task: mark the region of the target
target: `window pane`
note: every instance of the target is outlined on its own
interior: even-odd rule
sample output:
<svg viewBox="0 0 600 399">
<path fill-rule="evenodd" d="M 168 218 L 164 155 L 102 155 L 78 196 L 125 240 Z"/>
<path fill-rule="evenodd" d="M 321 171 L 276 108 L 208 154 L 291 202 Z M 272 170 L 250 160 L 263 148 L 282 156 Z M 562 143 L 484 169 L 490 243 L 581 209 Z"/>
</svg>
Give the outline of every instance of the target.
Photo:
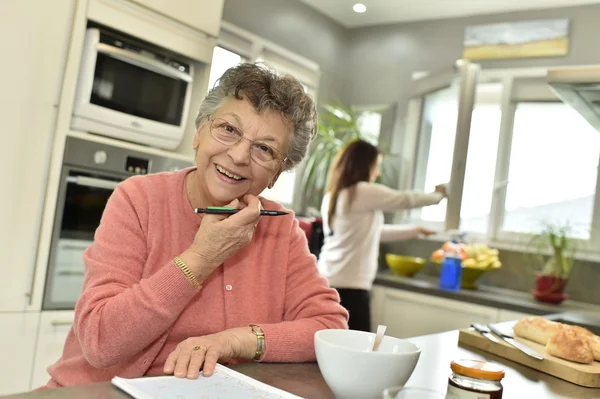
<svg viewBox="0 0 600 399">
<path fill-rule="evenodd" d="M 450 178 L 456 129 L 458 104 L 457 88 L 453 86 L 429 94 L 424 97 L 422 116 L 420 127 L 415 180 L 414 186 L 416 190 L 423 190 L 427 192 L 432 192 L 437 184 L 448 182 Z M 446 200 L 437 205 L 414 210 L 412 215 L 420 215 L 421 219 L 427 221 L 444 222 L 446 214 Z"/>
<path fill-rule="evenodd" d="M 460 230 L 482 233 L 487 232 L 488 222 L 492 199 L 501 117 L 501 109 L 500 105 L 503 85 L 499 83 L 478 84 L 476 96 L 477 101 L 473 110 L 465 170 L 465 174 L 460 217 Z"/>
<path fill-rule="evenodd" d="M 363 137 L 367 141 L 374 145 L 378 145 L 381 128 L 382 114 L 378 112 L 370 111 L 361 111 L 357 119 L 357 126 Z"/>
<path fill-rule="evenodd" d="M 503 229 L 507 231 L 529 233 L 538 231 L 542 222 L 561 223 L 568 222 L 580 238 L 589 239 L 600 149 L 600 134 L 594 129 L 576 112 L 562 103 L 522 103 L 517 106 L 514 124 L 508 184 Z"/>
<path fill-rule="evenodd" d="M 215 82 L 219 79 L 226 70 L 232 67 L 237 65 L 243 61 L 241 56 L 235 53 L 218 46 L 214 49 L 209 79 L 208 90 L 214 87 Z"/>
<path fill-rule="evenodd" d="M 295 170 L 289 172 L 285 172 L 280 175 L 277 181 L 272 189 L 265 189 L 260 195 L 268 199 L 279 202 L 286 205 L 291 205 L 293 200 L 294 188 L 296 174 Z"/>
</svg>

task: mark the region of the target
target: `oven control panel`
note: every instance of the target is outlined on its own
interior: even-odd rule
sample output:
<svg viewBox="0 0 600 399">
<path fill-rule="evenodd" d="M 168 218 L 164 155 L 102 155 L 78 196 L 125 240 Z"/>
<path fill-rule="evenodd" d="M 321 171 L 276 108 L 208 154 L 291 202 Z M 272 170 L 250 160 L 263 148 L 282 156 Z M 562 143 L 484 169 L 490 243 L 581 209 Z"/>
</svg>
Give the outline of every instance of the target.
<svg viewBox="0 0 600 399">
<path fill-rule="evenodd" d="M 148 173 L 150 164 L 150 160 L 131 156 L 127 156 L 126 161 L 125 168 L 127 172 L 132 173 L 138 175 L 143 175 Z"/>
</svg>

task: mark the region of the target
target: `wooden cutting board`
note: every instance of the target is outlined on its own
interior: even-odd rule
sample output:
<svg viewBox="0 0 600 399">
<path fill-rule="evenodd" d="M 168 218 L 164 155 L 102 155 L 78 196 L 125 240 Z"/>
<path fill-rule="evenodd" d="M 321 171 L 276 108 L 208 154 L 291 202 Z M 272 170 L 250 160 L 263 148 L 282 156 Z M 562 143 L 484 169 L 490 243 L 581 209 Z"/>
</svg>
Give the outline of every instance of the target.
<svg viewBox="0 0 600 399">
<path fill-rule="evenodd" d="M 595 361 L 593 364 L 581 364 L 565 360 L 549 355 L 545 350 L 544 346 L 528 340 L 518 337 L 514 338 L 538 351 L 544 358 L 544 360 L 538 360 L 530 357 L 501 339 L 499 343 L 492 342 L 473 329 L 464 329 L 459 331 L 459 343 L 473 347 L 513 361 L 578 385 L 595 388 L 600 388 L 600 362 Z"/>
</svg>

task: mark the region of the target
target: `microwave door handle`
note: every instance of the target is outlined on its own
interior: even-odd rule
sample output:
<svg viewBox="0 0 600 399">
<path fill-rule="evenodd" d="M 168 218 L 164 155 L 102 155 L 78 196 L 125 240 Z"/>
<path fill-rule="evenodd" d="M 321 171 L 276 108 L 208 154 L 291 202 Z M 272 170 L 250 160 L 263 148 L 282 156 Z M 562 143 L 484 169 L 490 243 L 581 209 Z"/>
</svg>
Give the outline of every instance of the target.
<svg viewBox="0 0 600 399">
<path fill-rule="evenodd" d="M 185 81 L 189 83 L 192 82 L 192 77 L 188 74 L 179 71 L 153 59 L 127 50 L 105 44 L 106 43 L 99 43 L 96 47 L 98 52 L 119 60 L 163 75 L 169 77 Z"/>
<path fill-rule="evenodd" d="M 70 176 L 66 178 L 67 182 L 76 184 L 82 186 L 97 188 L 114 190 L 117 186 L 119 182 L 83 176 Z"/>
</svg>

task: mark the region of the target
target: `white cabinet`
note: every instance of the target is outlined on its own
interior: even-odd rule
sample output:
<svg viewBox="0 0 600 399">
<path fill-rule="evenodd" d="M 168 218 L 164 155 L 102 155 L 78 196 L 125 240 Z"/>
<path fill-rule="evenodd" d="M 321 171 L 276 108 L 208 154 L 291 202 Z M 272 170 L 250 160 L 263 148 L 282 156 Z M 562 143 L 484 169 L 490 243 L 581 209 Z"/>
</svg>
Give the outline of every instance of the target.
<svg viewBox="0 0 600 399">
<path fill-rule="evenodd" d="M 223 10 L 224 0 L 133 0 L 133 1 L 153 10 L 185 24 L 191 27 L 202 31 L 214 37 L 219 37 L 220 24 Z"/>
<path fill-rule="evenodd" d="M 75 0 L 54 0 L 50 1 L 28 0 L 2 2 L 2 11 L 0 15 L 0 48 L 4 61 L 0 65 L 0 82 L 2 89 L 0 96 L 3 100 L 18 103 L 43 103 L 58 104 L 62 79 L 70 35 Z M 37 133 L 30 131 L 21 133 L 21 137 L 30 139 Z M 3 118 L 15 108 L 3 108 Z M 34 118 L 35 114 L 29 113 L 29 118 Z"/>
<path fill-rule="evenodd" d="M 0 66 L 0 108 L 2 112 L 2 124 L 0 128 L 0 180 L 2 184 L 2 194 L 0 198 L 0 252 L 2 259 L 0 266 L 0 312 L 22 311 L 27 307 L 33 276 L 50 155 L 53 141 L 56 113 L 70 33 L 74 0 L 58 0 L 52 1 L 22 0 L 3 3 L 0 15 L 0 52 L 16 56 L 11 61 L 2 62 Z"/>
<path fill-rule="evenodd" d="M 400 338 L 406 338 L 443 332 L 458 329 L 467 328 L 473 323 L 489 324 L 516 320 L 533 315 L 525 313 L 517 312 L 448 299 L 433 295 L 420 294 L 403 290 L 375 285 L 371 292 L 371 311 L 372 317 L 371 328 L 374 332 L 378 323 L 388 326 L 386 334 Z"/>
<path fill-rule="evenodd" d="M 73 323 L 74 315 L 74 311 L 50 311 L 41 313 L 39 331 L 36 348 L 37 347 L 35 356 L 31 386 L 31 390 L 44 385 L 48 382 L 50 377 L 46 370 L 49 366 L 53 364 L 61 357 L 65 341 Z"/>
<path fill-rule="evenodd" d="M 419 294 L 395 289 L 386 289 L 383 302 L 383 307 L 380 312 L 383 323 L 387 325 L 387 333 L 398 338 L 405 338 L 425 335 L 469 327 L 474 322 L 487 324 L 495 322 L 497 317 L 497 309 L 423 294 Z"/>
<path fill-rule="evenodd" d="M 25 392 L 30 389 L 30 371 L 33 365 L 36 340 L 39 318 L 39 313 L 35 312 L 28 313 L 22 312 L 17 313 L 8 313 L 0 314 L 0 396 L 3 395 Z"/>
<path fill-rule="evenodd" d="M 48 104 L 30 104 L 23 102 L 10 102 L 0 97 L 0 109 L 8 110 L 2 118 L 2 146 L 0 146 L 0 179 L 4 188 L 3 193 L 0 197 L 0 251 L 2 255 L 0 287 L 0 312 L 24 310 L 28 303 L 28 294 L 31 290 L 43 204 L 46 174 L 47 174 L 53 130 L 56 114 L 54 107 Z"/>
</svg>

